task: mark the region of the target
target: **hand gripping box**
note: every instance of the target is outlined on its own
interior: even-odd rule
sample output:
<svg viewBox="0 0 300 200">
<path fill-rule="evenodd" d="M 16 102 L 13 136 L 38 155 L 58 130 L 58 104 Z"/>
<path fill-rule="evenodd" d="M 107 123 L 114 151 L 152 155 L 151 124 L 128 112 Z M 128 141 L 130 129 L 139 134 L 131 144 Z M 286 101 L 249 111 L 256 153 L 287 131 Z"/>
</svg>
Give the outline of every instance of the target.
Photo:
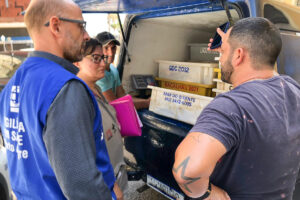
<svg viewBox="0 0 300 200">
<path fill-rule="evenodd" d="M 166 89 L 153 86 L 147 86 L 152 89 L 150 105 L 149 110 L 157 114 L 174 119 L 190 124 L 194 125 L 197 119 L 201 112 L 210 102 L 214 98 L 182 92 L 174 90 Z"/>
</svg>

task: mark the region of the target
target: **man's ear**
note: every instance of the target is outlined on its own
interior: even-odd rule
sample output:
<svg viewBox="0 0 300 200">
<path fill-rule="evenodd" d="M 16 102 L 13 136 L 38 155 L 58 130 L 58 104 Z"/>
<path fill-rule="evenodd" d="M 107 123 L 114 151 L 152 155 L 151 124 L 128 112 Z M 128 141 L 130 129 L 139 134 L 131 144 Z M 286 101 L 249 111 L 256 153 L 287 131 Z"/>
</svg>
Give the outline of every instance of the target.
<svg viewBox="0 0 300 200">
<path fill-rule="evenodd" d="M 49 21 L 49 26 L 52 33 L 52 34 L 56 35 L 60 34 L 60 30 L 61 32 L 60 28 L 61 22 L 58 18 L 59 17 L 53 16 L 52 16 Z"/>
<path fill-rule="evenodd" d="M 233 66 L 238 66 L 242 64 L 245 60 L 245 58 L 246 54 L 245 49 L 241 48 L 236 48 L 238 49 L 235 49 L 233 54 L 232 61 Z"/>
<path fill-rule="evenodd" d="M 79 68 L 80 68 L 80 62 L 74 62 L 73 65 L 74 65 Z"/>
</svg>

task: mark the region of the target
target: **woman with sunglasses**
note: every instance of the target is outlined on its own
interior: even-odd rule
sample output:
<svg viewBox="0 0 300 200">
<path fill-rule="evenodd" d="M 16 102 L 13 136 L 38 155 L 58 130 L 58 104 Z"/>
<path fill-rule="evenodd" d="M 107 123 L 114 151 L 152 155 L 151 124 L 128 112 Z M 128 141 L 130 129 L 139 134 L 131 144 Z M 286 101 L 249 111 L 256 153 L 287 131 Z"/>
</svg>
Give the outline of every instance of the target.
<svg viewBox="0 0 300 200">
<path fill-rule="evenodd" d="M 116 182 L 114 187 L 114 191 L 116 195 L 118 200 L 123 200 L 123 193 L 127 186 L 128 181 L 127 176 L 123 154 L 123 144 L 118 122 L 117 123 L 116 113 L 114 109 L 106 100 L 102 94 L 101 89 L 96 85 L 96 81 L 104 77 L 105 73 L 105 63 L 107 58 L 103 55 L 102 46 L 96 39 L 90 39 L 86 44 L 84 51 L 84 56 L 81 62 L 74 63 L 80 70 L 77 76 L 83 80 L 87 84 L 94 94 L 97 100 L 99 108 L 101 112 L 102 121 L 103 127 L 103 131 L 107 148 L 111 163 L 113 167 L 116 178 Z"/>
</svg>

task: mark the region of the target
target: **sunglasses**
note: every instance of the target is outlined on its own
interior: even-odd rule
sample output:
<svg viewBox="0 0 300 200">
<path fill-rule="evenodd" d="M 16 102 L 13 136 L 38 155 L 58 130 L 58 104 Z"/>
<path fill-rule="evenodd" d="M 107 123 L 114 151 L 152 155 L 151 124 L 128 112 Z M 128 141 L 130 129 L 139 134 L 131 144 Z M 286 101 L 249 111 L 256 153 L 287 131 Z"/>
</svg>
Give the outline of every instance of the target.
<svg viewBox="0 0 300 200">
<path fill-rule="evenodd" d="M 90 57 L 93 63 L 97 64 L 101 64 L 100 63 L 103 59 L 104 62 L 108 62 L 107 61 L 108 56 L 97 54 L 91 54 L 93 55 L 89 55 L 85 57 Z"/>
<path fill-rule="evenodd" d="M 83 33 L 86 29 L 86 21 L 80 20 L 71 19 L 60 17 L 58 17 L 59 20 L 68 22 L 72 23 L 76 23 L 80 25 L 81 30 Z M 48 27 L 50 24 L 49 20 L 48 22 L 43 25 Z"/>
</svg>

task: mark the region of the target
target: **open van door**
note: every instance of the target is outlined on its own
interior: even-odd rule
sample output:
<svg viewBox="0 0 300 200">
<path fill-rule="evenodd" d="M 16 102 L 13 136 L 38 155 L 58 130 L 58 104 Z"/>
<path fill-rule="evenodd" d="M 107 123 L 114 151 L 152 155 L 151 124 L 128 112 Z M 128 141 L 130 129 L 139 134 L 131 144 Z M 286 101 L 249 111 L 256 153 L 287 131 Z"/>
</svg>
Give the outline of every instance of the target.
<svg viewBox="0 0 300 200">
<path fill-rule="evenodd" d="M 162 0 L 158 1 L 148 0 L 75 0 L 85 13 L 124 13 L 128 14 L 123 29 L 123 41 L 121 47 L 118 66 L 123 86 L 127 93 L 137 94 L 142 96 L 148 93 L 143 91 L 142 95 L 132 86 L 132 75 L 150 75 L 157 77 L 159 72 L 158 67 L 158 61 L 161 60 L 175 61 L 181 63 L 191 61 L 190 47 L 197 44 L 207 44 L 209 38 L 213 37 L 217 27 L 228 20 L 228 11 L 233 21 L 246 17 L 268 16 L 264 12 L 266 3 L 272 5 L 280 1 L 238 0 Z M 128 137 L 124 139 L 126 151 L 126 162 L 136 173 L 129 174 L 131 178 L 142 179 L 151 187 L 171 199 L 184 199 L 187 197 L 181 191 L 173 177 L 172 172 L 172 166 L 174 162 L 174 155 L 176 148 L 191 128 L 193 124 L 177 120 L 175 115 L 171 117 L 166 117 L 145 109 L 138 112 L 143 125 L 141 137 Z M 299 81 L 299 56 L 295 56 L 294 66 L 288 64 L 292 68 L 287 68 L 287 63 L 292 61 L 287 57 L 289 54 L 287 50 L 290 46 L 283 38 L 284 46 L 278 65 L 279 72 L 293 73 L 292 77 Z M 291 22 L 295 12 L 299 18 L 299 7 L 294 6 L 292 14 L 288 15 Z M 283 34 L 289 33 L 299 41 L 299 36 L 296 35 L 297 29 L 290 32 L 282 29 Z M 177 83 L 168 83 L 174 88 L 181 89 L 185 87 Z M 174 63 L 170 69 L 177 69 Z M 158 100 L 162 102 L 166 99 L 163 98 Z M 178 69 L 185 69 L 178 65 Z M 219 62 L 214 60 L 210 60 L 210 62 Z M 280 7 L 276 4 L 274 8 Z M 174 101 L 168 104 L 173 105 Z M 299 47 L 296 46 L 296 51 Z"/>
</svg>

